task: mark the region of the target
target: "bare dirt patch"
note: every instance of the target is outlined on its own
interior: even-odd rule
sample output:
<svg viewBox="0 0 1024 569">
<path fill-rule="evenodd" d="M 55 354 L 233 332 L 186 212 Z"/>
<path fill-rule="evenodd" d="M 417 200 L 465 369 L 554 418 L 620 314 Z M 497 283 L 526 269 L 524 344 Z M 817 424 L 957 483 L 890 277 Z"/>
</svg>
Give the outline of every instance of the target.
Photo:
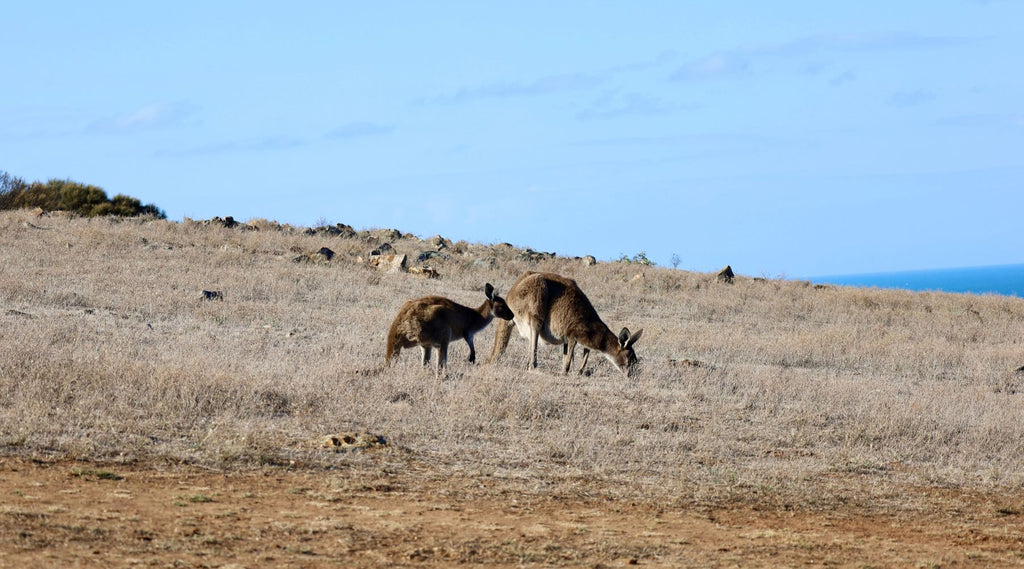
<svg viewBox="0 0 1024 569">
<path fill-rule="evenodd" d="M 608 498 L 599 487 L 526 491 L 496 480 L 442 476 L 418 462 L 405 472 L 374 473 L 358 470 L 264 468 L 220 471 L 158 463 L 115 465 L 0 458 L 0 565 L 12 567 L 73 566 L 299 567 L 448 566 L 726 567 L 745 566 L 936 567 L 1024 566 L 1024 502 L 1020 497 L 922 489 L 917 511 L 874 511 L 866 506 L 828 511 L 791 510 L 748 503 L 686 504 Z"/>
</svg>

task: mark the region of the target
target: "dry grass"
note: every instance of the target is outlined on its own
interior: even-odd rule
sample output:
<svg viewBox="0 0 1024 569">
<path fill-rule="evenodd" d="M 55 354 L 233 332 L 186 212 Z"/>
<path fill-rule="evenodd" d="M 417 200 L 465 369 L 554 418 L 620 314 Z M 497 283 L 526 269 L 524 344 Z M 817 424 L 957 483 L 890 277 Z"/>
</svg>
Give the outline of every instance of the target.
<svg viewBox="0 0 1024 569">
<path fill-rule="evenodd" d="M 1024 377 L 1014 371 L 1024 360 L 1020 343 L 1024 300 L 1004 297 L 813 287 L 806 283 L 738 278 L 733 285 L 719 284 L 713 276 L 613 262 L 587 267 L 573 259 L 528 262 L 509 247 L 454 244 L 447 259 L 429 261 L 444 275 L 440 281 L 378 271 L 354 260 L 380 243 L 367 235 L 350 238 L 315 236 L 262 221 L 263 230 L 230 229 L 198 223 L 60 217 L 33 219 L 23 212 L 0 213 L 0 452 L 96 460 L 168 459 L 216 466 L 299 463 L 332 467 L 368 460 L 369 453 L 332 453 L 319 447 L 324 434 L 366 430 L 387 437 L 390 447 L 437 465 L 442 471 L 523 481 L 528 486 L 581 477 L 619 483 L 622 495 L 668 495 L 697 500 L 742 496 L 769 501 L 830 504 L 852 499 L 835 481 L 862 477 L 880 499 L 910 485 L 1014 489 L 1024 487 Z M 453 345 L 446 378 L 439 380 L 410 353 L 391 369 L 381 371 L 386 327 L 405 299 L 441 293 L 465 304 L 478 305 L 486 281 L 505 291 L 526 268 L 555 271 L 576 278 L 609 326 L 646 330 L 636 349 L 643 366 L 638 377 L 627 381 L 602 358 L 591 358 L 592 376 L 558 375 L 560 350 L 543 346 L 539 372 L 525 372 L 526 342 L 515 335 L 504 358 L 495 365 L 467 365 L 465 343 Z M 339 254 L 330 263 L 294 263 L 295 255 L 328 246 Z M 411 256 L 434 247 L 410 235 L 392 243 Z M 488 354 L 493 327 L 478 336 L 480 356 Z M 200 301 L 203 289 L 223 291 L 224 301 Z"/>
</svg>

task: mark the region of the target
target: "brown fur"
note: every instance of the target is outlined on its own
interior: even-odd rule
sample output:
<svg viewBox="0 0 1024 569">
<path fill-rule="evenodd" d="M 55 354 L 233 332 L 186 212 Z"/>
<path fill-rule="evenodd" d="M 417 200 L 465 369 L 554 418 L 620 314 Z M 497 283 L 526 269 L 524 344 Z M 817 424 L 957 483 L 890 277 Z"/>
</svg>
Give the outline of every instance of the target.
<svg viewBox="0 0 1024 569">
<path fill-rule="evenodd" d="M 439 373 L 446 364 L 448 346 L 452 340 L 463 339 L 467 342 L 470 352 L 468 362 L 475 362 L 474 335 L 488 325 L 494 317 L 510 320 L 513 316 L 506 303 L 488 282 L 485 288 L 487 300 L 475 310 L 440 296 L 430 296 L 408 301 L 401 307 L 388 332 L 385 365 L 389 366 L 404 348 L 419 346 L 422 351 L 422 365 L 428 365 L 432 348 L 437 348 L 439 353 L 436 369 Z"/>
<path fill-rule="evenodd" d="M 642 329 L 632 334 L 625 327 L 617 337 L 600 318 L 593 306 L 574 280 L 555 274 L 528 271 L 519 277 L 508 293 L 506 300 L 515 316 L 513 321 L 498 328 L 490 361 L 495 361 L 505 351 L 513 324 L 521 335 L 529 340 L 531 353 L 530 366 L 537 367 L 537 339 L 563 347 L 563 373 L 569 372 L 577 342 L 583 346 L 583 359 L 579 372 L 583 373 L 591 350 L 600 351 L 621 371 L 628 376 L 631 368 L 637 359 L 632 347 L 642 334 Z"/>
</svg>

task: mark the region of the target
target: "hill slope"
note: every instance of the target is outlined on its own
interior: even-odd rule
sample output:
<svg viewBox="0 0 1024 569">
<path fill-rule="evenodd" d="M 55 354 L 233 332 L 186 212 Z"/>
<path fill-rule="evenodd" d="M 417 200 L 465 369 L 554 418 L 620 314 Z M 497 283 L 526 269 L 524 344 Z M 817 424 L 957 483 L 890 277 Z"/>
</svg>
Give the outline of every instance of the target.
<svg viewBox="0 0 1024 569">
<path fill-rule="evenodd" d="M 165 459 L 212 466 L 290 464 L 331 467 L 369 460 L 367 453 L 334 453 L 321 448 L 324 435 L 368 431 L 386 438 L 386 451 L 428 462 L 443 472 L 539 481 L 577 477 L 606 481 L 624 496 L 682 496 L 697 501 L 739 496 L 768 502 L 814 504 L 877 498 L 834 485 L 836 477 L 863 480 L 896 502 L 904 485 L 942 485 L 967 489 L 1018 488 L 1024 481 L 1024 379 L 1019 374 L 1024 301 L 1015 298 L 814 287 L 807 283 L 739 278 L 730 286 L 706 275 L 626 263 L 597 263 L 525 253 L 508 245 L 476 245 L 421 239 L 388 231 L 332 234 L 260 223 L 232 227 L 206 222 L 30 216 L 27 212 L 0 213 L 0 443 L 7 454 L 118 461 Z M 525 373 L 526 343 L 515 336 L 505 357 L 493 365 L 468 365 L 464 342 L 451 348 L 449 374 L 440 380 L 418 366 L 418 357 L 408 352 L 396 367 L 381 371 L 385 330 L 402 302 L 435 293 L 475 307 L 488 281 L 504 292 L 525 269 L 555 271 L 575 278 L 610 327 L 644 328 L 641 374 L 628 381 L 601 358 L 591 358 L 591 376 L 559 375 L 560 350 L 542 345 L 540 369 Z M 382 270 L 366 263 L 367 254 L 385 242 L 412 260 L 422 256 L 441 278 Z M 476 339 L 482 356 L 488 355 L 493 327 Z M 202 290 L 221 291 L 223 300 L 202 300 Z M 330 261 L 312 254 L 324 246 L 336 253 Z"/>
</svg>

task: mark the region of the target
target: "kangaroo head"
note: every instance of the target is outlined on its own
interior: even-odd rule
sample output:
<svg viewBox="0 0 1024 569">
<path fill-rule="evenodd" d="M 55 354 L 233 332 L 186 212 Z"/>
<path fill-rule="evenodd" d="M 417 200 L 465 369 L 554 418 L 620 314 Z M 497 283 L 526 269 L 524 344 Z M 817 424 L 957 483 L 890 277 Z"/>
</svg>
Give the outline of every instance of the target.
<svg viewBox="0 0 1024 569">
<path fill-rule="evenodd" d="M 643 329 L 638 330 L 634 333 L 630 333 L 629 329 L 624 327 L 618 336 L 619 348 L 618 352 L 613 356 L 612 360 L 616 367 L 628 377 L 631 371 L 638 360 L 633 347 L 642 335 Z"/>
<path fill-rule="evenodd" d="M 496 290 L 490 283 L 486 283 L 485 288 L 485 294 L 491 305 L 491 314 L 496 317 L 505 320 L 512 320 L 514 315 L 503 298 L 498 295 Z"/>
</svg>

